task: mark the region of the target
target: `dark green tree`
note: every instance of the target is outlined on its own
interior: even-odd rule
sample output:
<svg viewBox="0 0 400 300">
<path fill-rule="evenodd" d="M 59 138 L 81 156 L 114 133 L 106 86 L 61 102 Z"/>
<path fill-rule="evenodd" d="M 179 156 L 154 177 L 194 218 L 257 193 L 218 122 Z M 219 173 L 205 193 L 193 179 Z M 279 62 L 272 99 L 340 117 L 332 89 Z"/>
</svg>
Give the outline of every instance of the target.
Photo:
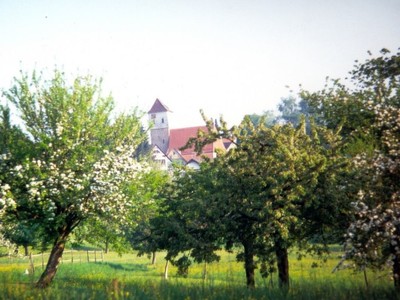
<svg viewBox="0 0 400 300">
<path fill-rule="evenodd" d="M 139 253 L 149 253 L 161 250 L 167 250 L 166 258 L 167 263 L 170 262 L 178 266 L 178 270 L 180 275 L 186 276 L 192 259 L 197 262 L 203 262 L 205 265 L 220 258 L 213 252 L 221 248 L 221 242 L 218 241 L 218 235 L 215 235 L 218 218 L 211 217 L 216 211 L 215 206 L 212 206 L 212 189 L 193 190 L 195 184 L 197 186 L 209 181 L 204 177 L 210 174 L 187 169 L 177 169 L 172 181 L 163 185 L 163 188 L 158 197 L 163 199 L 158 207 L 158 212 L 146 222 L 142 222 L 133 232 L 133 237 L 131 241 L 134 248 L 139 250 Z M 208 164 L 203 164 L 201 168 L 206 168 Z M 203 275 L 206 276 L 206 268 Z"/>
<path fill-rule="evenodd" d="M 129 217 L 129 224 L 121 229 L 133 249 L 138 250 L 138 254 L 141 255 L 145 254 L 152 255 L 152 262 L 154 265 L 156 258 L 156 252 L 159 250 L 165 250 L 158 243 L 159 238 L 154 232 L 151 222 L 155 218 L 159 217 L 165 197 L 167 186 L 170 180 L 170 174 L 167 172 L 159 169 L 154 165 L 152 170 L 143 176 L 142 185 L 144 186 L 139 187 L 136 185 L 132 185 L 130 192 L 134 198 L 140 197 L 140 198 L 145 199 L 145 203 L 137 213 L 133 212 Z"/>
<path fill-rule="evenodd" d="M 324 221 L 317 209 L 322 208 L 321 199 L 311 196 L 323 183 L 325 177 L 335 179 L 335 173 L 346 167 L 346 161 L 337 150 L 340 145 L 340 136 L 336 133 L 312 124 L 310 133 L 306 132 L 304 118 L 296 129 L 290 124 L 267 127 L 262 122 L 255 126 L 248 117 L 239 126 L 228 129 L 224 126 L 216 128 L 208 121 L 208 134 L 200 133 L 197 138 L 191 139 L 187 146 L 194 146 L 200 152 L 204 145 L 222 136 L 237 141 L 236 147 L 224 155 L 220 155 L 210 163 L 210 167 L 200 169 L 197 176 L 204 176 L 202 181 L 197 180 L 190 185 L 190 194 L 184 202 L 188 204 L 193 197 L 199 201 L 212 198 L 213 204 L 195 205 L 199 207 L 207 207 L 211 209 L 214 222 L 221 224 L 211 238 L 223 240 L 228 250 L 235 244 L 241 245 L 243 250 L 237 257 L 244 262 L 248 287 L 253 287 L 255 283 L 255 270 L 259 262 L 265 275 L 268 269 L 266 265 L 276 262 L 281 286 L 289 286 L 289 272 L 288 251 L 292 246 L 308 247 L 310 238 L 317 234 L 311 229 L 319 221 Z M 205 190 L 210 196 L 199 199 L 195 195 L 201 195 Z M 203 212 L 197 212 L 199 216 L 193 215 L 193 219 L 204 217 Z M 336 210 L 338 217 L 342 211 Z M 327 209 L 325 214 L 332 214 Z"/>
</svg>

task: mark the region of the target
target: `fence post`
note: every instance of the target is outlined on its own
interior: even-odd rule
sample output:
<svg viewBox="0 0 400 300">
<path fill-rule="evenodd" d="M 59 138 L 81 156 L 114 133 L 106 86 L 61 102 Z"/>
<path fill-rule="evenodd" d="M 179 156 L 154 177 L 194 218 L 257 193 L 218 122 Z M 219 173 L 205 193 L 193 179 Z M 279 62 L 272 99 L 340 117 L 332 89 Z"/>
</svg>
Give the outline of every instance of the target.
<svg viewBox="0 0 400 300">
<path fill-rule="evenodd" d="M 94 250 L 95 262 L 96 263 L 97 263 L 97 259 L 96 250 Z"/>
<path fill-rule="evenodd" d="M 71 265 L 73 262 L 73 248 L 71 251 Z"/>
</svg>

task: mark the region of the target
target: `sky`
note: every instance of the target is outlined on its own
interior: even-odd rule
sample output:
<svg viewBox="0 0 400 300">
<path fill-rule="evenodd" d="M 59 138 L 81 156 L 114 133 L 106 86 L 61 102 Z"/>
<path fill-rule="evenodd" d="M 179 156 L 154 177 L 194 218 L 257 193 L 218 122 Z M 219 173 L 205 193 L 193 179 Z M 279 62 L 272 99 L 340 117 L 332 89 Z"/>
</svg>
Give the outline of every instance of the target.
<svg viewBox="0 0 400 300">
<path fill-rule="evenodd" d="M 326 76 L 343 79 L 352 68 L 356 59 L 363 61 L 368 57 L 367 50 L 377 55 L 380 49 L 386 48 L 395 53 L 400 46 L 400 0 L 200 0 L 115 0 L 111 1 L 93 0 L 0 0 L 0 88 L 7 89 L 11 87 L 13 77 L 18 75 L 20 69 L 29 73 L 32 69 L 50 71 L 57 67 L 70 76 L 91 74 L 96 77 L 102 77 L 104 94 L 111 92 L 117 104 L 117 108 L 122 111 L 135 107 L 146 113 L 157 97 L 172 110 L 170 123 L 172 128 L 195 126 L 204 124 L 199 112 L 202 108 L 208 117 L 218 118 L 221 114 L 229 125 L 239 124 L 245 114 L 260 113 L 269 110 L 276 110 L 281 99 L 297 92 L 299 84 L 311 91 L 323 88 Z"/>
</svg>

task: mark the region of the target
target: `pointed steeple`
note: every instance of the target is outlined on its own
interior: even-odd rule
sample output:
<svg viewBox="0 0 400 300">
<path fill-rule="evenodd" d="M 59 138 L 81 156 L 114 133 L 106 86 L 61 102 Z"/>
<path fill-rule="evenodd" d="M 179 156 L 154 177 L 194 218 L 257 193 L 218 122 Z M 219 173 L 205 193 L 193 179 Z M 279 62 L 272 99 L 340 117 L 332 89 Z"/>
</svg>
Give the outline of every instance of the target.
<svg viewBox="0 0 400 300">
<path fill-rule="evenodd" d="M 150 131 L 151 145 L 157 145 L 160 150 L 165 153 L 167 152 L 169 144 L 169 122 L 168 124 L 169 115 L 171 112 L 167 106 L 162 103 L 158 98 L 156 100 L 151 108 L 148 113 L 150 123 L 152 124 Z"/>
<path fill-rule="evenodd" d="M 149 114 L 153 113 L 166 112 L 171 112 L 171 110 L 157 98 L 154 103 L 150 110 L 148 112 Z"/>
</svg>

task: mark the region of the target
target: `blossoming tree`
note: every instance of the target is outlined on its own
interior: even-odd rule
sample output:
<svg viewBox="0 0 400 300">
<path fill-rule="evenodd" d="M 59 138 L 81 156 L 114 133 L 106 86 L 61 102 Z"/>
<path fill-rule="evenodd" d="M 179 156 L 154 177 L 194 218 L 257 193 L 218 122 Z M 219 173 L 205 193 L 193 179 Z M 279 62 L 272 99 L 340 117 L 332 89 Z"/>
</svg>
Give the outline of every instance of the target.
<svg viewBox="0 0 400 300">
<path fill-rule="evenodd" d="M 17 165 L 26 157 L 30 154 L 31 142 L 21 129 L 11 123 L 11 115 L 10 108 L 7 106 L 0 105 L 0 155 L 6 159 L 6 153 L 12 153 L 12 160 L 7 161 L 10 167 Z M 36 242 L 39 241 L 38 237 L 40 233 L 37 227 L 26 224 L 23 222 L 7 222 L 6 218 L 2 217 L 0 220 L 0 240 L 7 241 L 7 245 L 8 249 L 11 244 L 17 252 L 19 246 L 23 246 L 25 250 L 25 255 L 28 255 L 28 246 L 36 246 Z M 0 175 L 0 182 L 6 174 L 2 173 Z M 5 169 L 9 167 L 5 165 L 1 167 Z"/>
<path fill-rule="evenodd" d="M 387 265 L 391 267 L 395 287 L 400 290 L 400 52 L 392 55 L 388 50 L 383 49 L 380 57 L 371 58 L 362 63 L 358 63 L 352 73 L 352 88 L 347 87 L 338 81 L 334 81 L 330 87 L 315 93 L 303 92 L 303 97 L 316 112 L 320 113 L 322 121 L 331 126 L 336 126 L 341 123 L 345 126 L 348 140 L 348 154 L 353 157 L 354 166 L 360 173 L 358 180 L 358 200 L 353 202 L 355 220 L 348 228 L 345 258 L 353 260 L 361 270 L 367 267 L 381 268 Z"/>
<path fill-rule="evenodd" d="M 35 225 L 39 224 L 44 238 L 53 241 L 51 253 L 46 267 L 37 284 L 38 288 L 48 286 L 54 278 L 67 241 L 74 229 L 83 221 L 95 216 L 123 222 L 127 213 L 134 213 L 139 207 L 139 199 L 132 199 L 130 192 L 132 184 L 139 182 L 142 174 L 146 170 L 145 166 L 134 159 L 134 152 L 136 148 L 145 137 L 141 129 L 140 119 L 136 109 L 126 114 L 114 114 L 114 103 L 112 97 L 101 97 L 101 81 L 93 79 L 89 76 L 76 78 L 71 86 L 66 82 L 63 72 L 55 71 L 53 78 L 49 81 L 44 80 L 35 72 L 30 76 L 22 74 L 21 79 L 16 79 L 12 88 L 4 93 L 5 98 L 13 105 L 32 144 L 29 156 L 18 164 L 13 164 L 12 153 L 3 153 L 0 159 L 2 177 L 0 183 L 0 213 L 6 219 Z"/>
</svg>

